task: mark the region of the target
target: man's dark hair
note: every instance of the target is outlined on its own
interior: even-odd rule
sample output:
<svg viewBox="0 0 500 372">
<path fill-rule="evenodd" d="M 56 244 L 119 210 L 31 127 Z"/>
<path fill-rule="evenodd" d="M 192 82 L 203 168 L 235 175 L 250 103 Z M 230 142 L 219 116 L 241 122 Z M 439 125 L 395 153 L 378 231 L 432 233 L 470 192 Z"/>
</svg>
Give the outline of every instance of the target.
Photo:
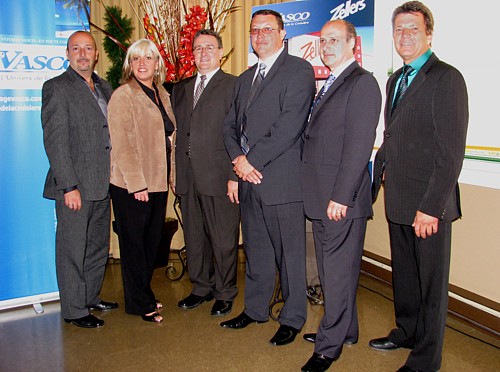
<svg viewBox="0 0 500 372">
<path fill-rule="evenodd" d="M 278 24 L 278 29 L 280 30 L 284 29 L 284 23 L 281 14 L 273 10 L 267 9 L 263 9 L 257 11 L 252 14 L 252 20 L 255 16 L 260 15 L 271 15 L 275 16 L 276 20 Z"/>
<path fill-rule="evenodd" d="M 194 45 L 194 42 L 199 36 L 204 35 L 214 36 L 216 39 L 218 44 L 218 48 L 221 49 L 223 48 L 222 38 L 221 38 L 220 34 L 213 30 L 207 29 L 200 29 L 195 35 L 193 39 L 192 46 Z"/>
<path fill-rule="evenodd" d="M 432 13 L 429 8 L 419 1 L 409 1 L 396 8 L 393 12 L 392 17 L 392 25 L 394 29 L 394 23 L 395 19 L 399 14 L 410 13 L 421 13 L 423 16 L 426 29 L 426 34 L 430 36 L 433 32 L 434 26 L 434 19 Z"/>
</svg>

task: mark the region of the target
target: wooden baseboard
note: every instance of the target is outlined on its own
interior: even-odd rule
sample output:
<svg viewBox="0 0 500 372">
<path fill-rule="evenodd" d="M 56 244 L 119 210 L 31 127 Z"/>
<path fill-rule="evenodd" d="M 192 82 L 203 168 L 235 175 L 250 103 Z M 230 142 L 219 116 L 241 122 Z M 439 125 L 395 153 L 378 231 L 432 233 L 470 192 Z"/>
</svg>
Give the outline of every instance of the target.
<svg viewBox="0 0 500 372">
<path fill-rule="evenodd" d="M 448 313 L 453 316 L 467 323 L 473 327 L 482 331 L 500 340 L 500 322 L 497 317 L 491 314 L 450 296 L 449 299 Z M 389 285 L 392 285 L 392 275 L 391 271 L 367 261 L 363 259 L 361 267 L 361 271 Z M 466 296 L 469 292 L 454 286 L 450 286 L 450 291 L 457 294 L 462 297 L 492 309 L 498 309 L 499 304 L 487 299 L 482 300 L 480 296 L 476 295 Z M 390 261 L 384 258 L 371 254 L 366 254 L 366 257 L 390 266 Z"/>
</svg>

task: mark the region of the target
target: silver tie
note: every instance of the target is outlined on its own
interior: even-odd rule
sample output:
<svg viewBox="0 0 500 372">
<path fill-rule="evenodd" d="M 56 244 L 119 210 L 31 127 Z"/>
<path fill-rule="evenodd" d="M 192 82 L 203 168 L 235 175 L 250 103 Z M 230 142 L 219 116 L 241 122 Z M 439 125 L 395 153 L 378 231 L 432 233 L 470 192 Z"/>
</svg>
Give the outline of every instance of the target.
<svg viewBox="0 0 500 372">
<path fill-rule="evenodd" d="M 205 85 L 206 75 L 201 75 L 200 80 L 201 78 L 201 80 L 196 89 L 193 100 L 193 109 L 194 109 L 205 87 Z"/>
</svg>

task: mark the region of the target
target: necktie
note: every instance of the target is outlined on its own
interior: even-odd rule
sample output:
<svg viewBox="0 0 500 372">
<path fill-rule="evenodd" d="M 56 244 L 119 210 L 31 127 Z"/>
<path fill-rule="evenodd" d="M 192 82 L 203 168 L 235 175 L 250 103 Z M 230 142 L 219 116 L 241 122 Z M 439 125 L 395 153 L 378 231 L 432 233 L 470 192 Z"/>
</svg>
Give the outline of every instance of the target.
<svg viewBox="0 0 500 372">
<path fill-rule="evenodd" d="M 316 107 L 319 102 L 323 97 L 334 82 L 335 78 L 336 77 L 331 74 L 330 74 L 326 81 L 314 100 L 313 107 Z"/>
<path fill-rule="evenodd" d="M 258 73 L 253 82 L 251 88 L 247 103 L 246 107 L 247 109 L 253 99 L 256 92 L 258 88 L 262 82 L 265 76 L 265 70 L 267 66 L 263 63 L 260 63 Z"/>
<path fill-rule="evenodd" d="M 405 93 L 408 88 L 408 78 L 411 73 L 414 69 L 409 65 L 405 65 L 404 64 L 402 77 L 397 91 L 392 105 L 392 112 L 394 111 L 397 105 Z"/>
<path fill-rule="evenodd" d="M 205 87 L 205 85 L 206 75 L 201 75 L 201 79 L 196 89 L 193 100 L 193 109 L 194 109 Z"/>
<path fill-rule="evenodd" d="M 258 88 L 262 82 L 265 76 L 265 70 L 267 66 L 263 63 L 260 63 L 258 72 L 252 84 L 249 96 L 247 102 L 245 110 L 246 111 L 251 103 Z M 247 129 L 246 114 L 244 114 L 243 117 L 241 129 L 240 145 L 242 150 L 245 155 L 247 154 L 249 150 L 247 133 Z"/>
</svg>

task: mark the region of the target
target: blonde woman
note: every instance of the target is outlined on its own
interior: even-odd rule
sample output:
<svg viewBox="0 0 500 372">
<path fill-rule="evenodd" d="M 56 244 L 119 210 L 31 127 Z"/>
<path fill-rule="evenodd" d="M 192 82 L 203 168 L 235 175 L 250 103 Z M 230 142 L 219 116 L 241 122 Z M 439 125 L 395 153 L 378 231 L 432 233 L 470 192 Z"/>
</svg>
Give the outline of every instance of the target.
<svg viewBox="0 0 500 372">
<path fill-rule="evenodd" d="M 113 94 L 108 106 L 108 118 L 112 148 L 110 189 L 119 240 L 125 303 L 125 311 L 130 314 L 141 315 L 143 320 L 160 323 L 163 319 L 158 310 L 162 305 L 156 299 L 151 286 L 155 258 L 160 241 L 165 219 L 168 187 L 169 157 L 171 146 L 169 137 L 175 130 L 175 121 L 168 92 L 162 86 L 165 75 L 165 65 L 154 43 L 146 39 L 140 39 L 129 47 L 123 67 L 122 84 Z"/>
</svg>

